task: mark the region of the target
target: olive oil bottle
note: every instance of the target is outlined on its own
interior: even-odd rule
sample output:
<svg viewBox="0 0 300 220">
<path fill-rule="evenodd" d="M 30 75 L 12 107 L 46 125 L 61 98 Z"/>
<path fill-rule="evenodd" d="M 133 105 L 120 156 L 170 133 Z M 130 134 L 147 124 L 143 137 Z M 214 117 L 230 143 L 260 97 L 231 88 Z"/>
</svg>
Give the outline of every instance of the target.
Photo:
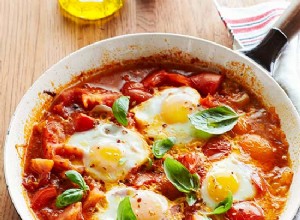
<svg viewBox="0 0 300 220">
<path fill-rule="evenodd" d="M 74 16 L 84 19 L 90 20 L 94 20 L 106 17 L 112 14 L 118 10 L 123 6 L 123 0 L 58 0 L 62 8 L 69 13 Z"/>
</svg>

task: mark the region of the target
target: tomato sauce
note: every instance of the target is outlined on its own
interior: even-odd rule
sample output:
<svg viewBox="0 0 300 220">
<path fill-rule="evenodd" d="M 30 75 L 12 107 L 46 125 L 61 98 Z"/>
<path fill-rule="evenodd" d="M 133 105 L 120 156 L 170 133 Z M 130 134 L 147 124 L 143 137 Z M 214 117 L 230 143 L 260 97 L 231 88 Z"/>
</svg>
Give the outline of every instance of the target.
<svg viewBox="0 0 300 220">
<path fill-rule="evenodd" d="M 218 218 L 235 220 L 244 219 L 275 219 L 281 212 L 285 204 L 287 195 L 292 179 L 293 174 L 290 168 L 288 152 L 288 144 L 284 134 L 280 128 L 280 121 L 274 108 L 265 108 L 260 99 L 242 86 L 222 75 L 189 67 L 163 66 L 159 65 L 147 66 L 127 66 L 123 68 L 99 74 L 66 89 L 54 96 L 50 108 L 46 110 L 41 120 L 36 122 L 32 128 L 31 138 L 28 142 L 24 170 L 23 185 L 28 195 L 31 207 L 39 219 L 92 219 L 93 215 L 99 208 L 99 204 L 105 203 L 104 195 L 106 191 L 105 182 L 95 180 L 86 173 L 82 162 L 84 153 L 80 149 L 64 144 L 67 138 L 77 132 L 87 131 L 93 129 L 101 119 L 109 118 L 112 122 L 117 123 L 110 110 L 115 100 L 122 95 L 130 96 L 130 105 L 129 109 L 155 96 L 154 90 L 169 87 L 189 86 L 196 89 L 201 94 L 200 105 L 207 109 L 222 105 L 231 106 L 240 116 L 232 130 L 204 141 L 200 140 L 187 144 L 182 148 L 172 148 L 168 153 L 180 162 L 192 173 L 197 173 L 201 179 L 205 178 L 211 164 L 227 157 L 233 152 L 239 154 L 241 162 L 256 167 L 257 172 L 252 179 L 257 189 L 256 196 L 250 201 L 236 202 L 229 211 Z M 182 200 L 184 193 L 178 191 L 167 178 L 163 170 L 163 159 L 156 159 L 152 157 L 152 164 L 144 164 L 131 170 L 122 182 L 127 186 L 150 189 L 161 194 L 170 200 L 179 203 L 171 208 L 172 212 L 177 213 L 184 219 L 191 219 L 194 213 L 204 206 L 199 198 L 196 204 L 190 207 Z M 57 208 L 55 202 L 58 195 L 70 188 L 74 188 L 74 184 L 67 179 L 63 173 L 68 170 L 75 170 L 81 173 L 90 189 L 79 202 L 70 205 L 64 208 Z M 129 127 L 137 129 L 142 133 L 135 120 L 132 113 L 128 113 Z M 95 110 L 98 105 L 106 106 L 107 108 Z M 150 145 L 154 140 L 148 139 Z"/>
</svg>

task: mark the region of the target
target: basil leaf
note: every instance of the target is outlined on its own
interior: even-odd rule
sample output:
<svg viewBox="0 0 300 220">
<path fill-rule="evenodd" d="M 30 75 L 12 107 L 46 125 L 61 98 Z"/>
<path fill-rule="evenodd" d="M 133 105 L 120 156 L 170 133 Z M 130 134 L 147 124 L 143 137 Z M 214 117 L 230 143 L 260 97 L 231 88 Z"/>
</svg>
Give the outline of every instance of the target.
<svg viewBox="0 0 300 220">
<path fill-rule="evenodd" d="M 187 193 L 186 196 L 186 200 L 189 206 L 191 206 L 197 201 L 197 197 L 195 192 L 190 192 L 192 193 Z"/>
<path fill-rule="evenodd" d="M 167 151 L 173 147 L 176 141 L 176 138 L 174 137 L 170 137 L 162 140 L 158 140 L 154 142 L 152 150 L 153 153 L 156 158 L 162 158 Z"/>
<path fill-rule="evenodd" d="M 231 192 L 229 191 L 228 197 L 226 198 L 218 204 L 214 210 L 211 214 L 216 214 L 216 215 L 225 213 L 232 207 L 233 201 L 233 197 Z"/>
<path fill-rule="evenodd" d="M 196 174 L 192 174 L 187 170 L 185 166 L 176 160 L 170 158 L 166 158 L 164 162 L 164 171 L 169 181 L 180 191 L 185 193 L 189 193 L 198 189 L 199 187 L 199 176 Z"/>
<path fill-rule="evenodd" d="M 129 98 L 126 96 L 120 96 L 113 104 L 112 109 L 114 117 L 116 118 L 118 122 L 124 126 L 126 126 L 128 125 L 127 114 L 129 107 Z"/>
<path fill-rule="evenodd" d="M 83 196 L 83 192 L 84 193 L 82 189 L 68 189 L 58 196 L 56 200 L 56 205 L 58 208 L 62 208 L 69 205 L 77 202 L 81 200 Z"/>
<path fill-rule="evenodd" d="M 125 197 L 119 204 L 117 212 L 117 220 L 137 220 L 137 219 L 132 209 L 129 197 Z"/>
<path fill-rule="evenodd" d="M 81 174 L 74 170 L 68 170 L 70 171 L 66 171 L 65 174 L 68 178 L 69 179 L 74 183 L 80 186 L 81 189 L 85 192 L 87 190 L 89 190 L 89 187 L 85 182 L 82 176 L 81 175 Z"/>
<path fill-rule="evenodd" d="M 214 136 L 213 134 L 210 134 L 206 132 L 199 130 L 194 127 L 192 127 L 191 132 L 192 136 L 195 137 L 205 140 L 207 140 Z"/>
<path fill-rule="evenodd" d="M 213 134 L 216 135 L 222 134 L 232 129 L 237 122 L 239 117 L 239 115 L 231 108 L 227 106 L 218 106 L 218 107 L 207 109 L 191 115 L 189 115 L 189 119 L 196 129 L 200 130 L 209 134 Z"/>
<path fill-rule="evenodd" d="M 191 175 L 192 179 L 193 180 L 191 180 L 194 186 L 194 189 L 198 189 L 200 186 L 200 180 L 198 174 L 195 173 Z"/>
</svg>

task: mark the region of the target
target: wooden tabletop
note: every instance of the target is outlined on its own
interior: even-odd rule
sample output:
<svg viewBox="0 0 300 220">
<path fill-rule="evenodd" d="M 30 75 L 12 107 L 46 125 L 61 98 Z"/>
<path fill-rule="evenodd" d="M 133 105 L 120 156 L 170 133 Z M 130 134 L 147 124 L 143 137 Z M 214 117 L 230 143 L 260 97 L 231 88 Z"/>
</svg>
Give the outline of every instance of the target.
<svg viewBox="0 0 300 220">
<path fill-rule="evenodd" d="M 1 102 L 0 109 L 0 156 L 2 160 L 6 132 L 12 115 L 20 99 L 35 80 L 47 69 L 68 54 L 80 48 L 97 41 L 119 35 L 142 32 L 166 32 L 190 35 L 210 40 L 229 47 L 231 46 L 232 41 L 219 16 L 212 0 L 125 0 L 123 8 L 112 17 L 94 22 L 88 22 L 72 18 L 61 10 L 56 0 L 0 0 L 0 80 L 1 84 L 0 91 L 0 98 Z M 11 201 L 6 187 L 3 170 L 3 163 L 0 162 L 0 220 L 20 219 Z M 259 0 L 223 0 L 219 2 L 233 6 L 247 5 L 259 2 Z"/>
</svg>

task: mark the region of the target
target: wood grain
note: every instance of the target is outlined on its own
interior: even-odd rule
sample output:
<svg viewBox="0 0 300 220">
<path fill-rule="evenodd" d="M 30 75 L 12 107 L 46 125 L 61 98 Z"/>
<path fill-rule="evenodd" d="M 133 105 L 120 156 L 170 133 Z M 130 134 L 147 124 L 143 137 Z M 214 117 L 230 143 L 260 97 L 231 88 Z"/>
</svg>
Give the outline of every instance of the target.
<svg viewBox="0 0 300 220">
<path fill-rule="evenodd" d="M 61 11 L 56 0 L 16 0 L 12 1 L 2 0 L 0 4 L 0 80 L 0 99 L 2 103 L 0 107 L 1 116 L 0 123 L 0 157 L 3 158 L 3 151 L 6 132 L 12 115 L 19 101 L 29 87 L 45 70 L 68 54 L 90 43 L 118 35 L 141 32 L 168 32 L 195 36 L 214 41 L 229 47 L 231 43 L 231 39 L 219 17 L 212 0 L 126 0 L 123 8 L 113 16 L 96 22 L 88 22 L 73 18 Z M 6 187 L 3 170 L 3 163 L 0 163 L 0 220 L 20 219 L 12 204 Z M 231 2 L 241 2 L 237 0 L 231 0 Z M 254 2 L 250 0 L 245 2 Z"/>
</svg>

